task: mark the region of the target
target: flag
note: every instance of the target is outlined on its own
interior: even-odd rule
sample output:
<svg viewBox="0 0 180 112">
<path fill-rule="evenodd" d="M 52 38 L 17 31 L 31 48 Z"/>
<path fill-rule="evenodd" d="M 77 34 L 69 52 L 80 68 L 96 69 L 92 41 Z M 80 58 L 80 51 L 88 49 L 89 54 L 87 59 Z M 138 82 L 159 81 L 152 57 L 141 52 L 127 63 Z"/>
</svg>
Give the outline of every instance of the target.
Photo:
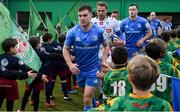
<svg viewBox="0 0 180 112">
<path fill-rule="evenodd" d="M 67 14 L 70 18 L 72 21 L 72 23 L 76 25 L 78 22 L 78 14 L 77 14 L 80 3 L 80 0 L 76 1 L 76 2 L 72 7 Z"/>
<path fill-rule="evenodd" d="M 171 78 L 172 86 L 172 102 L 173 110 L 176 111 L 180 111 L 180 79 L 176 78 L 171 77 L 173 78 Z"/>
<path fill-rule="evenodd" d="M 45 18 L 46 22 L 46 25 L 48 29 L 48 32 L 52 34 L 53 38 L 51 39 L 57 41 L 57 36 L 58 34 L 53 24 L 46 13 L 45 12 L 45 16 L 46 20 Z"/>
<path fill-rule="evenodd" d="M 10 32 L 9 28 L 10 30 L 10 23 L 9 18 L 10 20 L 10 14 L 8 9 L 0 2 L 0 54 L 2 54 L 4 52 L 2 48 L 2 41 L 3 43 L 4 39 L 9 38 Z"/>
<path fill-rule="evenodd" d="M 67 32 L 68 30 L 68 28 L 65 23 L 63 18 L 61 18 L 60 14 L 59 17 L 59 22 L 61 26 L 61 32 Z"/>
<path fill-rule="evenodd" d="M 30 0 L 29 3 L 30 9 L 29 24 L 28 33 L 29 37 L 32 35 L 36 35 L 36 32 L 42 20 L 41 21 L 41 17 L 35 7 L 32 1 Z"/>
<path fill-rule="evenodd" d="M 37 71 L 39 71 L 40 65 L 41 67 L 41 62 L 38 56 L 31 46 L 27 40 L 18 29 L 18 28 L 15 23 L 11 20 L 10 15 L 10 14 L 7 8 L 5 7 L 0 3 L 0 22 L 4 23 L 0 25 L 0 29 L 6 28 L 6 30 L 8 32 L 4 32 L 8 34 L 0 33 L 0 37 L 2 42 L 6 39 L 9 38 L 15 38 L 17 40 L 18 44 L 17 43 L 18 52 L 16 56 L 17 57 L 20 59 L 27 65 L 33 69 Z M 29 79 L 29 78 L 25 81 L 29 84 L 33 81 L 33 79 Z M 0 46 L 2 46 L 2 44 L 1 42 Z M 0 52 L 1 54 L 4 52 Z"/>
</svg>

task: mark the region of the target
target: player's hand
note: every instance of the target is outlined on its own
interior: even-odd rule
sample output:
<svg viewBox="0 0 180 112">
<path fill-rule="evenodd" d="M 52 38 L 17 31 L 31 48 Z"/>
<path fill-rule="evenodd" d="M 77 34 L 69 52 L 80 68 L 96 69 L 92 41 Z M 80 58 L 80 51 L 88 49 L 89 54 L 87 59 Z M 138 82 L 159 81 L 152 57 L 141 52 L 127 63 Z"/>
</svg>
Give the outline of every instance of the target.
<svg viewBox="0 0 180 112">
<path fill-rule="evenodd" d="M 27 72 L 28 76 L 29 77 L 33 78 L 37 77 L 37 73 L 33 73 L 33 70 L 31 70 Z"/>
<path fill-rule="evenodd" d="M 97 73 L 96 74 L 98 78 L 103 79 L 104 77 L 104 73 L 102 72 L 97 71 Z"/>
<path fill-rule="evenodd" d="M 142 46 L 144 42 L 144 39 L 142 38 L 135 44 L 139 47 Z"/>
<path fill-rule="evenodd" d="M 116 46 L 121 45 L 125 45 L 124 41 L 120 39 L 114 38 L 113 41 L 113 45 Z"/>
<path fill-rule="evenodd" d="M 101 73 L 102 71 L 105 75 L 108 71 L 112 70 L 112 69 L 109 65 L 105 63 L 101 63 Z"/>
<path fill-rule="evenodd" d="M 79 74 L 80 72 L 79 68 L 78 70 L 78 65 L 74 63 L 72 63 L 69 67 L 70 71 L 75 75 Z"/>
</svg>

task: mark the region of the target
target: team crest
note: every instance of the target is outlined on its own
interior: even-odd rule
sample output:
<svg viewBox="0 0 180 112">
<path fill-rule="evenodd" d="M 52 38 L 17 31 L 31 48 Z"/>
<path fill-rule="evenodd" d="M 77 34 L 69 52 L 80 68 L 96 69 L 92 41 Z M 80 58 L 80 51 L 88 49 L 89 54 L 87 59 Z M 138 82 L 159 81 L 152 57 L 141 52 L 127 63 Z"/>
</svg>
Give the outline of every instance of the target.
<svg viewBox="0 0 180 112">
<path fill-rule="evenodd" d="M 97 36 L 93 36 L 92 39 L 93 41 L 97 41 L 98 39 L 98 37 Z"/>
<path fill-rule="evenodd" d="M 1 65 L 3 66 L 7 66 L 9 62 L 7 62 L 9 61 L 5 58 L 1 60 Z"/>
</svg>

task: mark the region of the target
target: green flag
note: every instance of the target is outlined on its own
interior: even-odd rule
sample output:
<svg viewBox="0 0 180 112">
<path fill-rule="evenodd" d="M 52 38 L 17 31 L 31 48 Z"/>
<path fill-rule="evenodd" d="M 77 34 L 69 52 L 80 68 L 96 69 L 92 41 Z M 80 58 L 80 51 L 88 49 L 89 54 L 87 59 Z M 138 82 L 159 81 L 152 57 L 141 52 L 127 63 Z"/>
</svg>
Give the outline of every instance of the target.
<svg viewBox="0 0 180 112">
<path fill-rule="evenodd" d="M 65 23 L 63 17 L 62 19 L 60 15 L 59 18 L 59 22 L 61 26 L 61 32 L 67 32 L 68 30 L 68 28 Z"/>
<path fill-rule="evenodd" d="M 2 41 L 3 43 L 4 39 L 9 38 L 10 32 L 9 28 L 10 30 L 10 20 L 9 22 L 10 18 L 10 14 L 8 9 L 0 2 L 0 53 L 1 55 L 4 51 L 2 49 Z"/>
<path fill-rule="evenodd" d="M 41 17 L 35 7 L 32 1 L 30 0 L 29 3 L 30 9 L 29 24 L 28 33 L 29 37 L 32 35 L 36 35 L 37 30 L 41 22 Z"/>
<path fill-rule="evenodd" d="M 4 23 L 0 25 L 0 29 L 7 28 L 6 31 L 7 29 L 7 34 L 1 33 L 0 34 L 0 38 L 2 39 L 0 39 L 3 43 L 3 41 L 6 39 L 10 37 L 10 38 L 14 38 L 16 39 L 18 43 L 17 46 L 18 50 L 18 54 L 16 56 L 21 59 L 24 63 L 33 69 L 37 71 L 38 71 L 41 65 L 41 62 L 35 51 L 33 49 L 29 43 L 26 39 L 18 29 L 14 22 L 11 20 L 9 12 L 7 8 L 5 7 L 0 3 L 0 20 L 1 18 L 0 22 Z M 33 79 L 26 79 L 27 83 L 31 83 Z M 1 42 L 0 46 L 2 46 L 2 44 Z M 4 52 L 0 52 L 1 54 Z"/>
<path fill-rule="evenodd" d="M 46 22 L 46 25 L 48 29 L 48 32 L 52 34 L 53 36 L 52 40 L 56 40 L 55 41 L 57 40 L 57 36 L 58 34 L 53 24 L 46 13 L 45 12 L 45 16 L 46 20 L 45 18 Z"/>
<path fill-rule="evenodd" d="M 80 0 L 76 1 L 76 2 L 72 7 L 67 14 L 75 25 L 78 23 L 78 14 L 77 14 L 80 3 Z"/>
</svg>

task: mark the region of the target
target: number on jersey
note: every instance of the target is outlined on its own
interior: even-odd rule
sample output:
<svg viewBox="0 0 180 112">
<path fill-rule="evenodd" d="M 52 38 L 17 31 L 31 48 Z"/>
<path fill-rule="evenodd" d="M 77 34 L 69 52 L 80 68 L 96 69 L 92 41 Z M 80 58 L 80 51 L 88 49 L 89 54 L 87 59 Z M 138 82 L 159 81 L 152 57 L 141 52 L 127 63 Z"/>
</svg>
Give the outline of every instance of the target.
<svg viewBox="0 0 180 112">
<path fill-rule="evenodd" d="M 117 96 L 118 93 L 118 96 L 125 96 L 126 93 L 125 88 L 126 84 L 125 81 L 121 80 L 119 81 L 114 81 L 111 85 L 113 88 L 113 96 Z"/>
<path fill-rule="evenodd" d="M 158 79 L 156 81 L 151 87 L 151 91 L 154 91 L 155 89 L 155 88 L 160 92 L 164 92 L 166 90 L 167 86 L 167 78 L 164 76 L 159 75 Z"/>
</svg>

